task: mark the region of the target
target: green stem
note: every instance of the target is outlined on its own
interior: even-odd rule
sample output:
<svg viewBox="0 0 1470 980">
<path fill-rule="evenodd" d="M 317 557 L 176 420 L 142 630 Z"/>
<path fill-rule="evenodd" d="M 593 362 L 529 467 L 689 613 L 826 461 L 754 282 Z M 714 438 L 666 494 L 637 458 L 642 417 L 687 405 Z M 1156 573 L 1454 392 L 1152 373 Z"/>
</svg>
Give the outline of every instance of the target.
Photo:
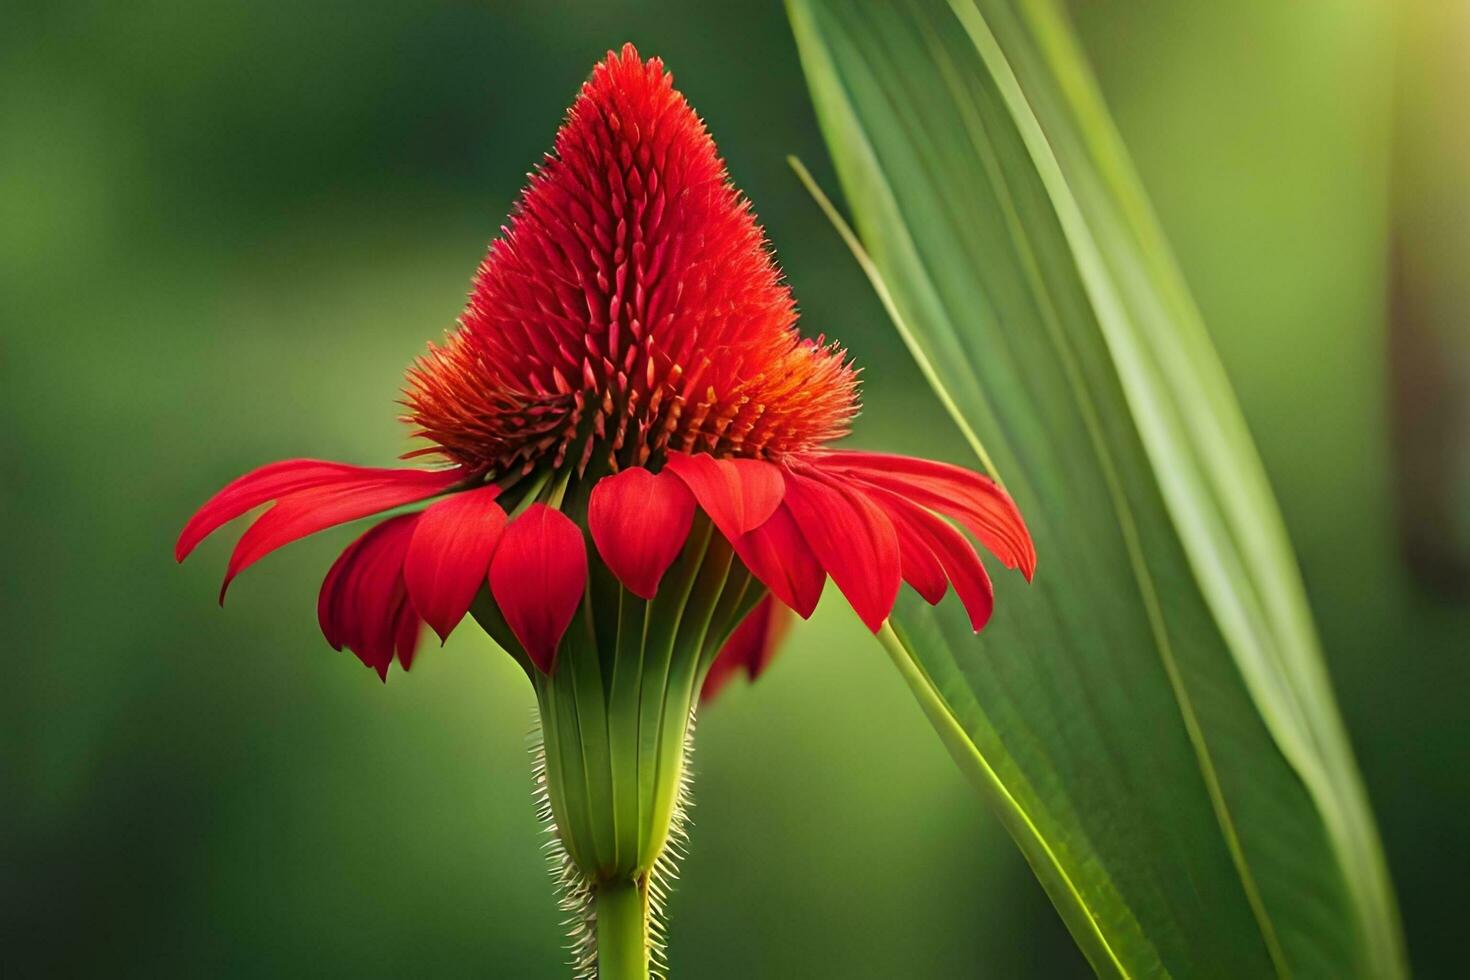
<svg viewBox="0 0 1470 980">
<path fill-rule="evenodd" d="M 649 910 L 648 895 L 642 881 L 607 881 L 597 887 L 595 899 L 598 969 L 598 980 L 649 980 Z"/>
</svg>

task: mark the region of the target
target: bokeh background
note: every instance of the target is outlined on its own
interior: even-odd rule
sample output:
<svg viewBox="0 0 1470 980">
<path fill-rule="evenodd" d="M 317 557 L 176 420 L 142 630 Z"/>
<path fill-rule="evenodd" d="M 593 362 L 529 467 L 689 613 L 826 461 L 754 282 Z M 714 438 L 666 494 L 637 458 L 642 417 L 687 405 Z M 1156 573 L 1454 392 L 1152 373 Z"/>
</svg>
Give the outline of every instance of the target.
<svg viewBox="0 0 1470 980">
<path fill-rule="evenodd" d="M 952 457 L 959 448 L 862 277 L 783 163 L 795 152 L 835 189 L 778 1 L 558 3 L 8 2 L 0 13 L 0 635 L 0 973 L 10 976 L 561 976 L 561 933 L 531 808 L 526 745 L 533 699 L 522 675 L 488 640 L 465 629 L 386 685 L 317 635 L 314 590 L 349 531 L 330 532 L 283 550 L 237 584 L 223 613 L 213 604 L 229 541 L 211 541 L 181 570 L 169 553 L 181 521 L 227 478 L 277 457 L 316 456 L 383 465 L 408 446 L 394 406 L 403 366 L 454 322 L 474 267 L 594 59 L 627 39 L 667 60 L 760 212 L 803 308 L 807 330 L 841 337 L 866 369 L 866 411 L 855 444 Z M 1464 700 L 1470 673 L 1467 239 L 1470 175 L 1462 5 L 1363 0 L 1178 4 L 1167 0 L 1075 0 L 1077 25 L 1236 385 L 1284 508 L 1399 888 L 1412 956 L 1420 976 L 1462 975 L 1470 737 Z M 1068 977 L 1087 970 L 1012 846 L 956 770 L 880 651 L 835 601 L 820 610 L 759 685 L 733 690 L 700 718 L 693 850 L 671 910 L 675 974 L 701 977 Z"/>
</svg>

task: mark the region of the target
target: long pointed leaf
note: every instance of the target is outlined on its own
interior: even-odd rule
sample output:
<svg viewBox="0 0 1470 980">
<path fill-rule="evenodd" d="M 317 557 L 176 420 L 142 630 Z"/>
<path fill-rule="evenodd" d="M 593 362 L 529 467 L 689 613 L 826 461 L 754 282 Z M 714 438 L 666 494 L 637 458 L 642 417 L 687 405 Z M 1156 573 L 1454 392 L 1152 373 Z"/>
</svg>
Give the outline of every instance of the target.
<svg viewBox="0 0 1470 980">
<path fill-rule="evenodd" d="M 1278 511 L 1230 388 L 1065 21 L 1052 0 L 917 0 L 892 4 L 789 0 L 790 13 L 814 102 L 862 241 L 852 242 L 914 355 L 985 465 L 1001 475 L 1031 521 L 1042 563 L 1032 589 L 1007 589 L 990 628 L 977 640 L 956 604 L 904 602 L 884 643 L 955 756 L 986 792 L 1096 970 L 1109 975 L 1394 977 L 1406 972 L 1396 910 L 1379 843 L 1326 676 L 1298 573 Z"/>
</svg>

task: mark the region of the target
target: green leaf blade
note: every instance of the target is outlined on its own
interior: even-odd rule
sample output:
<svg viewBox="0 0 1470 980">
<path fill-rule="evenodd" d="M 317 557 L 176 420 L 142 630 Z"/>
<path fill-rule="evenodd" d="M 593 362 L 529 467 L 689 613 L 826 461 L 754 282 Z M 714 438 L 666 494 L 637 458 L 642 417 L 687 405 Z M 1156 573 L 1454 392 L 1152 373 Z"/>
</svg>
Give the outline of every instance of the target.
<svg viewBox="0 0 1470 980">
<path fill-rule="evenodd" d="M 953 752 L 991 799 L 1099 974 L 1396 976 L 1405 972 L 1396 914 L 1378 842 L 1324 672 L 1296 568 L 1274 502 L 1217 359 L 1062 19 L 1050 4 L 1003 0 L 869 4 L 792 0 L 789 10 L 821 123 L 856 220 L 865 266 L 910 348 L 987 469 L 998 470 L 1030 521 L 1043 564 L 1030 591 L 1001 582 L 997 617 L 981 640 L 971 635 L 959 609 L 903 600 L 888 648 Z"/>
</svg>

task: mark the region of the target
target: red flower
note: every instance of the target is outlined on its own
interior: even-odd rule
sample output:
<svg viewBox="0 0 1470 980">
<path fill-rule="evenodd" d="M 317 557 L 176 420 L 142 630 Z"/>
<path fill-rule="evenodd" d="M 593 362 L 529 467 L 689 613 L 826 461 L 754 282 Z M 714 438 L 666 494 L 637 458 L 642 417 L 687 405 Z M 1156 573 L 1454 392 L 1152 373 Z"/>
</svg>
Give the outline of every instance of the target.
<svg viewBox="0 0 1470 980">
<path fill-rule="evenodd" d="M 770 593 L 804 617 L 810 615 L 829 576 L 870 630 L 880 629 L 904 580 L 932 604 L 953 586 L 978 631 L 992 612 L 992 585 L 963 528 L 1005 565 L 1032 576 L 1036 552 L 1016 507 L 996 483 L 959 467 L 906 457 L 824 449 L 857 414 L 857 376 L 840 348 L 797 335 L 795 309 L 749 206 L 733 187 L 710 137 L 657 58 L 644 63 L 629 45 L 597 66 L 569 112 L 554 145 L 481 265 L 458 329 L 410 369 L 406 417 L 429 445 L 409 455 L 437 454 L 446 468 L 370 469 L 306 459 L 272 463 L 234 481 L 203 506 L 185 528 L 175 551 L 180 560 L 223 523 L 275 501 L 244 533 L 229 563 L 225 583 L 275 548 L 328 527 L 434 498 L 422 511 L 389 518 L 357 539 L 332 566 L 321 589 L 318 618 L 330 644 L 348 648 L 384 677 L 394 656 L 408 669 L 422 621 L 447 637 L 485 587 L 530 661 L 547 673 L 588 585 L 585 526 L 603 564 L 632 595 L 652 599 L 701 510 Z M 764 602 L 738 630 L 720 677 L 743 665 L 753 676 L 767 659 L 775 608 Z"/>
</svg>

